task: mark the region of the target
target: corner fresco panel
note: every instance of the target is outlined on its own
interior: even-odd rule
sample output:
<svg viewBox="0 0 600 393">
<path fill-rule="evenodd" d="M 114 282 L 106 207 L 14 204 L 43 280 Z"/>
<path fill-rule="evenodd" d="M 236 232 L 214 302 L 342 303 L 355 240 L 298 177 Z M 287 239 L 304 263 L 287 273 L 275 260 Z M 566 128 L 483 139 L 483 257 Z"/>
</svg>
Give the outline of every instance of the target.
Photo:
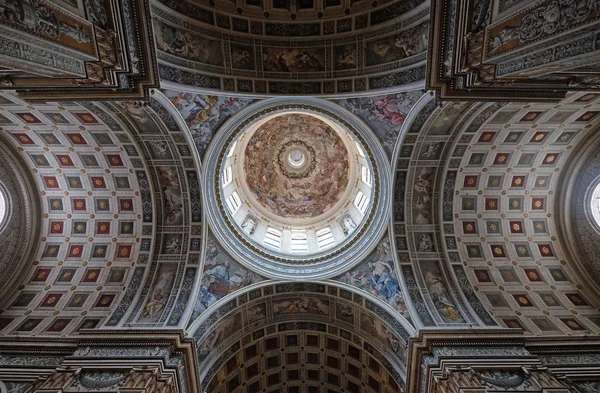
<svg viewBox="0 0 600 393">
<path fill-rule="evenodd" d="M 387 152 L 391 155 L 393 151 L 396 141 L 406 118 L 410 110 L 421 96 L 423 91 L 418 90 L 404 93 L 400 93 L 374 97 L 363 97 L 338 100 L 336 102 L 364 120 L 379 137 Z"/>
<path fill-rule="evenodd" d="M 262 277 L 238 264 L 218 243 L 212 234 L 210 234 L 206 243 L 204 268 L 198 295 L 190 322 L 192 322 L 209 307 L 218 300 L 229 294 L 247 286 L 264 280 Z"/>
<path fill-rule="evenodd" d="M 375 251 L 362 263 L 356 268 L 336 278 L 335 280 L 354 286 L 367 292 L 390 305 L 404 317 L 408 317 L 404 295 L 398 281 L 398 276 L 395 267 L 389 239 L 386 235 L 377 247 Z"/>
<path fill-rule="evenodd" d="M 165 90 L 164 93 L 171 101 L 179 111 L 184 119 L 190 130 L 192 137 L 200 155 L 202 157 L 215 132 L 222 123 L 234 114 L 254 101 L 252 99 L 211 95 L 206 95 Z"/>
</svg>

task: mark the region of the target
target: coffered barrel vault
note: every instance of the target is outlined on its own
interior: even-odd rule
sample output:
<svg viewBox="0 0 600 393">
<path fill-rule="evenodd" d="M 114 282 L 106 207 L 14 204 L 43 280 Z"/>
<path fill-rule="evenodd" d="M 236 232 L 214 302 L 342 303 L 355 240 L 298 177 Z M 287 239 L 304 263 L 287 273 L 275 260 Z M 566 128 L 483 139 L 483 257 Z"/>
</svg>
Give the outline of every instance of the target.
<svg viewBox="0 0 600 393">
<path fill-rule="evenodd" d="M 363 1 L 328 6 L 329 2 L 261 2 L 241 2 L 237 8 L 230 2 L 156 1 L 153 8 L 160 79 L 168 86 L 178 85 L 203 91 L 213 90 L 254 95 L 329 95 L 411 88 L 422 85 L 425 74 L 425 57 L 429 11 L 425 2 L 415 1 L 404 2 L 398 1 L 371 2 Z"/>
</svg>

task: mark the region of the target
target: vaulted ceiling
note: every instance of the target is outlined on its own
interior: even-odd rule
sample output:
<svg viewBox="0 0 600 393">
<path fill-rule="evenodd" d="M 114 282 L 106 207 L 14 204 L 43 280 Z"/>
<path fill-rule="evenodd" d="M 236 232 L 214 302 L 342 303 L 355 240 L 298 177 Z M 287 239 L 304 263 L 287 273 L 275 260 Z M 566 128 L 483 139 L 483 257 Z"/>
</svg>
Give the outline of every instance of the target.
<svg viewBox="0 0 600 393">
<path fill-rule="evenodd" d="M 216 208 L 203 203 L 202 189 L 210 172 L 203 173 L 203 164 L 219 158 L 204 153 L 222 126 L 251 110 L 258 100 L 168 91 L 153 91 L 151 102 L 28 103 L 11 94 L 2 94 L 2 133 L 23 181 L 33 190 L 23 197 L 29 213 L 40 217 L 38 244 L 25 264 L 13 264 L 18 285 L 5 296 L 0 318 L 3 335 L 70 335 L 89 328 L 182 328 L 197 340 L 201 380 L 217 392 L 254 391 L 307 381 L 305 386 L 334 391 L 338 383 L 382 392 L 404 384 L 407 366 L 406 344 L 418 329 L 471 327 L 520 328 L 530 335 L 571 335 L 600 333 L 599 299 L 594 266 L 578 252 L 577 238 L 564 233 L 564 228 L 585 225 L 579 213 L 565 214 L 578 195 L 560 188 L 563 183 L 579 185 L 582 176 L 591 176 L 583 160 L 595 151 L 597 124 L 600 120 L 600 94 L 572 94 L 558 104 L 483 103 L 436 103 L 432 95 L 421 91 L 332 101 L 348 116 L 364 120 L 387 156 L 394 182 L 391 224 L 366 259 L 344 271 L 315 282 L 291 282 L 253 271 L 252 267 L 230 255 L 229 245 L 220 244 L 203 217 L 203 210 Z M 252 351 L 267 354 L 255 359 Z M 354 370 L 360 362 L 370 367 Z"/>
</svg>

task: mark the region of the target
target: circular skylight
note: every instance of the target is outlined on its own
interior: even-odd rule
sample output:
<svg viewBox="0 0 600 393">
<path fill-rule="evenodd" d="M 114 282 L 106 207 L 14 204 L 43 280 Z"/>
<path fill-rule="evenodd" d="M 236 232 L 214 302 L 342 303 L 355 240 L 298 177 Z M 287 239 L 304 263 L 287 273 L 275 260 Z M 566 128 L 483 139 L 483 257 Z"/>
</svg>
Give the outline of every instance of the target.
<svg viewBox="0 0 600 393">
<path fill-rule="evenodd" d="M 294 149 L 288 153 L 288 162 L 291 167 L 295 169 L 298 169 L 302 167 L 306 162 L 305 156 L 301 149 L 296 148 Z"/>
<path fill-rule="evenodd" d="M 595 186 L 591 194 L 590 202 L 590 207 L 592 215 L 592 219 L 593 219 L 597 227 L 600 228 L 600 181 L 598 181 Z"/>
</svg>

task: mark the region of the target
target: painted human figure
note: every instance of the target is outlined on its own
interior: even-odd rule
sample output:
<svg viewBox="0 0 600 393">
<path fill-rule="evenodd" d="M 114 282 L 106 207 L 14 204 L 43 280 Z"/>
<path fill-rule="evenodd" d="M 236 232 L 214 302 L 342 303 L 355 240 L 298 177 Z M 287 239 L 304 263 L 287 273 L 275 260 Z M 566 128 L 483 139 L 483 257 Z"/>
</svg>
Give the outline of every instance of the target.
<svg viewBox="0 0 600 393">
<path fill-rule="evenodd" d="M 204 273 L 203 284 L 207 286 L 209 292 L 217 296 L 224 296 L 228 294 L 230 290 L 230 275 L 229 270 L 230 266 L 229 261 L 226 260 L 215 265 L 208 266 Z"/>
<path fill-rule="evenodd" d="M 146 305 L 143 312 L 142 317 L 146 318 L 151 318 L 165 306 L 165 296 L 163 293 L 161 288 L 157 288 L 152 295 L 150 301 Z"/>
<path fill-rule="evenodd" d="M 425 252 L 429 252 L 433 251 L 433 242 L 430 236 L 426 234 L 423 234 L 419 236 L 419 240 L 418 251 Z"/>
<path fill-rule="evenodd" d="M 433 300 L 436 301 L 444 313 L 450 320 L 454 321 L 460 319 L 460 317 L 453 302 L 449 299 L 447 290 L 444 283 L 444 279 L 440 276 L 436 275 L 429 271 L 425 275 L 425 280 L 428 286 L 430 294 Z"/>
<path fill-rule="evenodd" d="M 387 300 L 393 298 L 398 291 L 399 287 L 397 280 L 392 276 L 393 268 L 391 262 L 380 259 L 373 262 L 369 262 L 369 267 L 371 270 L 371 276 L 369 277 L 373 286 L 379 295 Z"/>
<path fill-rule="evenodd" d="M 168 254 L 176 254 L 180 252 L 181 250 L 181 243 L 179 238 L 170 238 L 165 244 L 165 253 Z"/>
</svg>

